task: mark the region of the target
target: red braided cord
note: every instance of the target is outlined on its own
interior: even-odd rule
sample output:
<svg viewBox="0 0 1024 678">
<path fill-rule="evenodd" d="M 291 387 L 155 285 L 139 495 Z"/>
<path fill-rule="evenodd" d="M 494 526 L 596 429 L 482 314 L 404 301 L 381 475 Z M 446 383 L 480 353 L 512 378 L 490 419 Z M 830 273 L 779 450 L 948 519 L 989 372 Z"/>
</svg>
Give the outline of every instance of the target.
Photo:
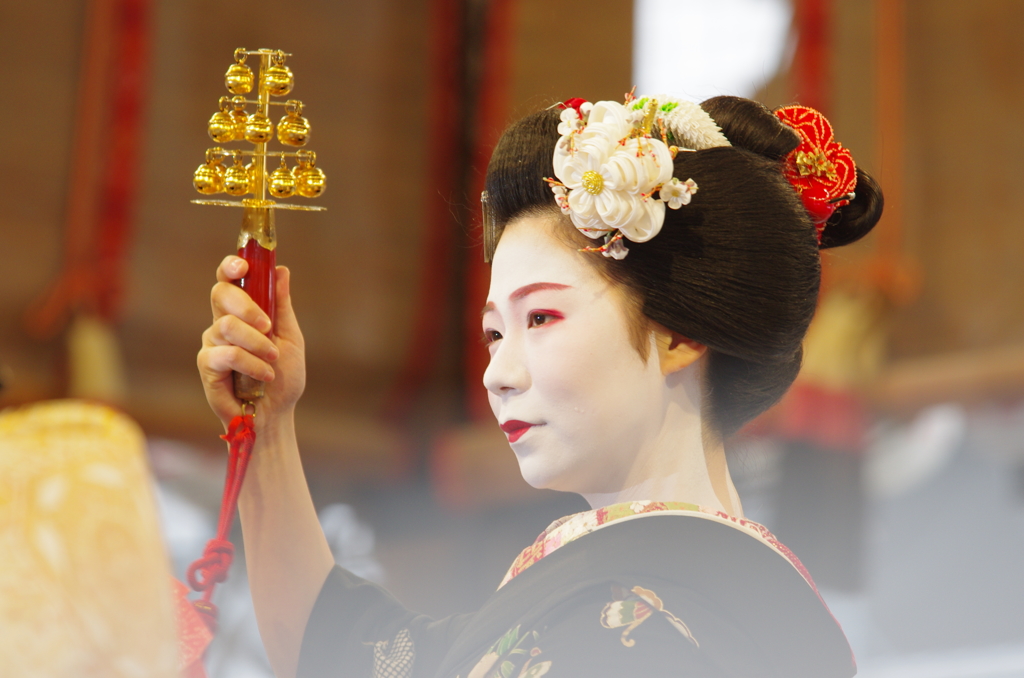
<svg viewBox="0 0 1024 678">
<path fill-rule="evenodd" d="M 234 522 L 238 499 L 255 440 L 254 415 L 237 415 L 231 422 L 227 434 L 220 437 L 229 442 L 229 459 L 219 516 L 217 536 L 207 542 L 203 555 L 191 564 L 187 571 L 187 581 L 194 590 L 203 592 L 202 599 L 193 603 L 212 632 L 216 627 L 217 607 L 210 601 L 216 584 L 225 581 L 234 556 L 234 547 L 228 538 Z"/>
</svg>

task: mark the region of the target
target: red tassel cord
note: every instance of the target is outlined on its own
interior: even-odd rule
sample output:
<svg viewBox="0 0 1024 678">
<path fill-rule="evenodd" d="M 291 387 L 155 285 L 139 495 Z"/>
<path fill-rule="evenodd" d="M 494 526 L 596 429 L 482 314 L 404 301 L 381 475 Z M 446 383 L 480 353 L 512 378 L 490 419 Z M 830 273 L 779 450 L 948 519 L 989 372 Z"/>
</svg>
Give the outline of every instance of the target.
<svg viewBox="0 0 1024 678">
<path fill-rule="evenodd" d="M 235 417 L 231 422 L 227 434 L 220 437 L 229 442 L 229 459 L 216 536 L 207 543 L 202 556 L 191 564 L 187 571 L 187 580 L 192 589 L 203 593 L 202 597 L 192 603 L 211 631 L 215 633 L 217 624 L 217 609 L 211 600 L 216 584 L 225 581 L 234 556 L 234 547 L 229 538 L 235 517 L 238 499 L 255 440 L 254 414 L 244 414 Z"/>
</svg>

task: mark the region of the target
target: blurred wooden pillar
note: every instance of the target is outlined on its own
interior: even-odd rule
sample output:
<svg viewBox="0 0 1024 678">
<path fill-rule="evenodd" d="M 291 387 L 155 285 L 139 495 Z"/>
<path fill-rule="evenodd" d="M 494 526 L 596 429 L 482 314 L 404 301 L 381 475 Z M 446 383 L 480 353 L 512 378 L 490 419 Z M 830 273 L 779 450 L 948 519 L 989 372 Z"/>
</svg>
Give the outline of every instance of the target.
<svg viewBox="0 0 1024 678">
<path fill-rule="evenodd" d="M 433 0 L 431 7 L 431 67 L 428 226 L 417 314 L 413 332 L 416 337 L 385 407 L 390 418 L 401 419 L 411 413 L 437 368 L 437 363 L 450 357 L 442 341 L 458 342 L 458 364 L 448 368 L 459 375 L 460 417 L 491 419 L 487 398 L 480 385 L 488 354 L 479 349 L 479 310 L 488 287 L 489 269 L 483 262 L 479 203 L 490 155 L 509 117 L 512 63 L 518 0 Z M 445 330 L 449 304 L 456 306 L 451 319 L 456 331 Z M 433 375 L 443 381 L 446 375 Z"/>
<path fill-rule="evenodd" d="M 431 0 L 429 7 L 429 89 L 427 93 L 429 132 L 427 155 L 428 170 L 425 185 L 425 235 L 422 250 L 422 267 L 417 294 L 416 313 L 411 334 L 416 338 L 407 351 L 384 406 L 385 417 L 399 422 L 409 414 L 420 391 L 424 389 L 444 351 L 441 345 L 446 338 L 445 325 L 455 286 L 452 274 L 458 248 L 457 209 L 460 180 L 467 155 L 463 139 L 467 108 L 465 101 L 467 87 L 465 61 L 467 12 L 465 0 Z"/>
<path fill-rule="evenodd" d="M 150 0 L 93 0 L 88 3 L 84 33 L 69 184 L 67 194 L 63 271 L 26 313 L 26 326 L 31 335 L 48 338 L 62 331 L 70 318 L 68 376 L 69 395 L 123 403 L 127 388 L 112 326 L 121 311 L 124 266 L 134 219 L 143 133 L 143 109 L 149 74 Z"/>
<path fill-rule="evenodd" d="M 876 155 L 879 172 L 878 178 L 885 191 L 885 208 L 878 233 L 878 255 L 893 262 L 901 257 L 905 176 L 906 43 L 905 0 L 874 0 L 876 52 L 875 61 L 876 79 Z"/>
<path fill-rule="evenodd" d="M 793 59 L 792 74 L 796 98 L 801 104 L 818 110 L 827 115 L 831 113 L 832 89 L 831 67 L 832 43 L 832 28 L 833 0 L 797 0 L 794 4 L 794 21 L 798 37 L 796 52 Z"/>
</svg>

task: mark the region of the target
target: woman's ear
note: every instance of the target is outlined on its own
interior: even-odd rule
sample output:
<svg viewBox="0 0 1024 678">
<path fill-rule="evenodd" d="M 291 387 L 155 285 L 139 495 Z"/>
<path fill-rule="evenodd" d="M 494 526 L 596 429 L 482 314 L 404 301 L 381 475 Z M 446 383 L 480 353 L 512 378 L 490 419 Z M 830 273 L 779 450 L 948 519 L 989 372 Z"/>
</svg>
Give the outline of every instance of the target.
<svg viewBox="0 0 1024 678">
<path fill-rule="evenodd" d="M 665 376 L 672 374 L 689 366 L 698 360 L 707 350 L 706 346 L 670 330 L 658 324 L 654 324 L 654 330 L 661 372 Z"/>
</svg>

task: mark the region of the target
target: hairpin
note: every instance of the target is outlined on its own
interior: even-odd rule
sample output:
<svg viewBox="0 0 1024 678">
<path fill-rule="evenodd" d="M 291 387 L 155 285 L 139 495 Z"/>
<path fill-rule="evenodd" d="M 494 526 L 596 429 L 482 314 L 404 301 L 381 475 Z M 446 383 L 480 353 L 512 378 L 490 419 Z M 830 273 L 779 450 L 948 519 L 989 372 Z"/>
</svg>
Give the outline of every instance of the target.
<svg viewBox="0 0 1024 678">
<path fill-rule="evenodd" d="M 490 209 L 488 192 L 486 190 L 481 192 L 480 198 L 482 211 L 482 219 L 484 242 L 484 263 L 490 263 L 492 259 L 497 245 L 498 235 L 491 208 Z"/>
</svg>

